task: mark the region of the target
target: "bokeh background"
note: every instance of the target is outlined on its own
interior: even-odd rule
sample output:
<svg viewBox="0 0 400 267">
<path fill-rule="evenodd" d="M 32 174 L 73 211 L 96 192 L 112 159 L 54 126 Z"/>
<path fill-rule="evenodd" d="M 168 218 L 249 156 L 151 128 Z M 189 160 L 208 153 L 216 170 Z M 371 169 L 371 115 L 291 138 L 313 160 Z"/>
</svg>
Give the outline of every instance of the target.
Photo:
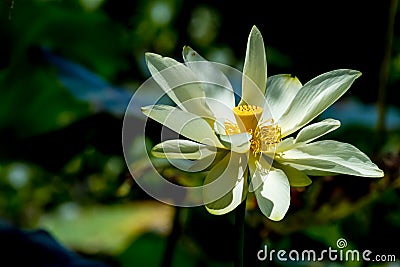
<svg viewBox="0 0 400 267">
<path fill-rule="evenodd" d="M 139 188 L 130 175 L 123 157 L 121 139 L 123 114 L 132 94 L 149 76 L 144 59 L 144 52 L 153 52 L 182 61 L 181 53 L 184 45 L 189 45 L 207 59 L 242 69 L 248 33 L 254 24 L 262 32 L 267 49 L 268 75 L 287 73 L 295 74 L 303 83 L 324 72 L 340 68 L 359 69 L 363 74 L 337 103 L 323 113 L 319 119 L 330 117 L 342 120 L 342 127 L 327 137 L 355 145 L 367 154 L 386 174 L 381 180 L 341 175 L 333 177 L 313 177 L 313 184 L 306 188 L 293 189 L 291 207 L 283 222 L 273 222 L 263 217 L 252 199 L 247 203 L 245 249 L 246 266 L 399 266 L 395 263 L 361 262 L 261 262 L 256 259 L 257 251 L 266 245 L 272 249 L 317 249 L 335 248 L 338 238 L 345 238 L 352 249 L 368 249 L 377 254 L 400 256 L 399 236 L 400 232 L 400 101 L 398 97 L 400 86 L 400 29 L 398 0 L 366 1 L 357 0 L 315 1 L 194 1 L 172 0 L 160 1 L 90 0 L 0 0 L 0 222 L 25 231 L 43 229 L 69 250 L 86 259 L 95 260 L 114 266 L 158 266 L 172 259 L 172 266 L 232 266 L 233 252 L 233 215 L 211 216 L 203 208 L 177 209 L 154 200 Z M 165 176 L 177 181 L 190 180 L 188 175 L 165 165 L 162 170 Z M 9 241 L 0 235 L 2 254 Z M 150 147 L 156 141 L 151 134 L 148 139 Z M 154 137 L 158 134 L 157 125 L 150 125 L 153 129 Z M 18 255 L 25 255 L 22 248 Z"/>
</svg>

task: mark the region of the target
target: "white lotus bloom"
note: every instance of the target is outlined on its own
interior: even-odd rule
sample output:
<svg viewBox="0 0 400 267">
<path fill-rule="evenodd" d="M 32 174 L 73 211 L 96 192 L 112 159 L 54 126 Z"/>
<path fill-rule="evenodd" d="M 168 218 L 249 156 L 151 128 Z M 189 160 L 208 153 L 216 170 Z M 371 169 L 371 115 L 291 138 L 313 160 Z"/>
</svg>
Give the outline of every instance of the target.
<svg viewBox="0 0 400 267">
<path fill-rule="evenodd" d="M 141 108 L 144 114 L 187 138 L 165 141 L 155 146 L 152 151 L 154 156 L 184 160 L 192 171 L 201 170 L 210 165 L 204 184 L 203 197 L 206 208 L 210 213 L 218 215 L 228 213 L 237 207 L 246 197 L 248 192 L 254 192 L 261 212 L 271 220 L 279 221 L 285 216 L 290 204 L 290 186 L 298 187 L 312 184 L 308 175 L 323 175 L 344 174 L 368 177 L 382 177 L 383 173 L 365 154 L 350 144 L 329 140 L 312 142 L 316 139 L 338 128 L 340 124 L 338 120 L 330 119 L 307 125 L 345 93 L 361 73 L 355 70 L 339 69 L 322 74 L 302 85 L 298 79 L 290 75 L 276 75 L 267 78 L 267 68 L 265 48 L 262 36 L 258 29 L 253 25 L 248 40 L 242 80 L 242 93 L 240 103 L 235 106 L 235 95 L 229 80 L 216 65 L 208 62 L 188 46 L 183 48 L 184 65 L 170 58 L 151 53 L 146 53 L 147 66 L 156 82 L 162 87 L 177 106 L 155 105 Z M 287 137 L 298 131 L 297 137 Z"/>
</svg>

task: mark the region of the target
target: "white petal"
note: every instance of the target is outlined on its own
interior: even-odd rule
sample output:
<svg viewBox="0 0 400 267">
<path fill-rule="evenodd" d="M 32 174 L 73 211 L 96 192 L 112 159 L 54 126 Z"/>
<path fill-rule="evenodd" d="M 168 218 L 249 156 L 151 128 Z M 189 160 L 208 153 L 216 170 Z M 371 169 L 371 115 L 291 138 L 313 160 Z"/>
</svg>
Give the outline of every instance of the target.
<svg viewBox="0 0 400 267">
<path fill-rule="evenodd" d="M 215 154 L 211 154 L 207 156 L 201 158 L 197 160 L 181 159 L 168 159 L 168 162 L 180 170 L 187 172 L 198 172 L 209 171 L 226 156 L 227 153 L 225 149 L 221 151 L 217 151 Z"/>
<path fill-rule="evenodd" d="M 247 186 L 245 174 L 247 163 L 247 156 L 248 155 L 233 153 L 228 153 L 226 157 L 213 167 L 205 179 L 203 187 L 203 200 L 208 211 L 213 214 L 218 215 L 226 214 L 234 209 L 242 202 L 246 195 L 247 191 Z"/>
<path fill-rule="evenodd" d="M 171 159 L 197 159 L 195 160 L 201 159 L 210 155 L 213 155 L 217 152 L 215 147 L 205 145 L 190 141 L 190 140 L 177 139 L 175 140 L 168 140 L 156 145 L 152 149 L 151 153 L 156 157 L 166 158 Z"/>
<path fill-rule="evenodd" d="M 270 107 L 273 119 L 277 122 L 281 117 L 288 107 L 302 86 L 301 82 L 297 78 L 287 74 L 281 74 L 268 77 L 267 81 L 266 90 L 265 94 L 266 100 Z"/>
<path fill-rule="evenodd" d="M 186 110 L 201 116 L 208 117 L 213 117 L 211 112 L 206 104 L 206 97 L 203 89 L 198 79 L 192 71 L 192 70 L 183 64 L 178 62 L 171 58 L 165 57 L 152 53 L 146 53 L 146 62 L 152 77 L 168 95 L 181 109 Z"/>
<path fill-rule="evenodd" d="M 246 179 L 242 177 L 236 184 L 233 189 L 224 196 L 221 198 L 211 203 L 205 205 L 205 206 L 209 213 L 213 214 L 214 215 L 223 215 L 230 212 L 240 205 L 240 204 L 245 198 L 247 194 L 247 186 Z"/>
<path fill-rule="evenodd" d="M 333 119 L 326 119 L 324 120 L 307 126 L 300 130 L 295 140 L 295 143 L 302 143 L 300 142 L 308 143 L 330 132 L 335 130 L 340 127 L 340 121 Z"/>
<path fill-rule="evenodd" d="M 300 89 L 287 109 L 280 119 L 279 123 L 282 131 L 282 136 L 286 136 L 296 131 L 308 123 L 321 113 L 343 95 L 349 88 L 356 78 L 357 78 L 362 74 L 358 71 L 345 69 L 339 69 L 322 74 L 313 79 L 308 82 Z"/>
<path fill-rule="evenodd" d="M 235 117 L 232 109 L 229 103 L 228 105 L 227 102 L 221 102 L 221 100 L 217 99 L 210 98 L 206 98 L 206 102 L 208 106 L 213 114 L 213 118 L 223 118 L 230 121 L 234 122 L 235 121 Z"/>
<path fill-rule="evenodd" d="M 226 134 L 225 125 L 225 119 L 223 118 L 217 118 L 214 122 L 214 130 L 216 134 L 220 135 L 224 135 Z"/>
<path fill-rule="evenodd" d="M 279 221 L 283 219 L 289 208 L 290 204 L 290 187 L 288 179 L 283 171 L 279 169 L 271 168 L 262 186 L 255 191 L 255 195 L 260 209 L 264 215 L 270 219 L 275 221 Z"/>
<path fill-rule="evenodd" d="M 220 142 L 228 149 L 235 152 L 240 153 L 247 153 L 250 149 L 250 141 L 252 137 L 252 135 L 246 132 L 247 133 L 242 133 L 231 135 L 226 135 L 225 124 L 222 122 L 226 120 L 221 119 L 217 119 L 214 123 L 214 130 Z"/>
<path fill-rule="evenodd" d="M 249 35 L 247 45 L 246 54 L 243 71 L 242 86 L 242 102 L 252 105 L 263 107 L 264 105 L 264 97 L 266 85 L 267 77 L 267 64 L 264 43 L 262 36 L 260 32 L 255 25 L 253 26 Z"/>
<path fill-rule="evenodd" d="M 274 156 L 273 154 L 268 154 L 262 153 L 258 156 L 251 155 L 249 159 L 249 163 L 250 177 L 251 177 L 249 187 L 249 192 L 252 192 L 259 188 L 264 182 L 272 165 L 273 160 Z"/>
<path fill-rule="evenodd" d="M 294 138 L 293 137 L 290 137 L 283 139 L 276 147 L 275 153 L 277 154 L 292 149 L 298 145 L 294 142 Z"/>
<path fill-rule="evenodd" d="M 239 153 L 247 153 L 250 149 L 250 141 L 252 137 L 252 135 L 248 133 L 238 133 L 240 134 L 228 135 L 220 135 L 218 136 L 221 143 L 225 146 L 232 151 Z"/>
<path fill-rule="evenodd" d="M 220 64 L 213 62 L 209 62 L 198 54 L 198 53 L 188 46 L 183 47 L 183 56 L 185 63 L 195 74 L 201 83 L 207 98 L 206 101 L 214 115 L 214 117 L 225 117 L 223 111 L 221 115 L 221 105 L 225 105 L 230 111 L 235 105 L 235 99 L 233 89 L 231 84 L 225 74 L 220 70 L 219 66 Z"/>
<path fill-rule="evenodd" d="M 142 107 L 142 112 L 147 116 L 166 126 L 172 130 L 192 140 L 203 144 L 222 148 L 224 147 L 219 141 L 217 137 L 214 133 L 211 127 L 207 121 L 201 117 L 191 113 L 183 111 L 177 108 L 165 105 L 156 105 L 152 106 Z"/>
<path fill-rule="evenodd" d="M 310 185 L 313 181 L 304 173 L 288 165 L 278 164 L 275 162 L 274 166 L 276 165 L 279 169 L 283 170 L 288 178 L 290 186 L 295 187 L 302 187 Z"/>
<path fill-rule="evenodd" d="M 285 152 L 275 159 L 280 163 L 289 165 L 310 175 L 314 175 L 322 173 L 331 173 L 370 177 L 382 177 L 383 173 L 369 158 L 369 157 L 355 147 L 349 144 L 330 140 L 325 140 L 307 144 Z"/>
<path fill-rule="evenodd" d="M 314 140 L 340 127 L 340 121 L 332 119 L 328 119 L 309 125 L 300 130 L 296 138 L 290 137 L 284 139 L 278 144 L 276 148 L 275 153 L 281 153 L 295 148 L 301 146 Z"/>
</svg>

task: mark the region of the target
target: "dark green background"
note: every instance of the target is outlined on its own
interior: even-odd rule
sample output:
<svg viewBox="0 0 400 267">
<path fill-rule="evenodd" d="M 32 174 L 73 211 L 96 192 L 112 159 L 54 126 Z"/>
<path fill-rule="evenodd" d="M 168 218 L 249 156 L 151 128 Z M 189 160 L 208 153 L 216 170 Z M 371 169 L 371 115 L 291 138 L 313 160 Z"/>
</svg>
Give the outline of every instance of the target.
<svg viewBox="0 0 400 267">
<path fill-rule="evenodd" d="M 0 218 L 24 229 L 45 228 L 64 245 L 89 258 L 95 258 L 119 266 L 159 266 L 175 209 L 154 201 L 139 188 L 131 178 L 123 159 L 121 137 L 123 115 L 104 100 L 99 104 L 93 98 L 79 99 L 72 89 L 63 82 L 61 68 L 47 59 L 45 53 L 51 53 L 88 70 L 83 77 L 73 72 L 77 65 L 69 66 L 71 82 L 81 95 L 87 91 L 101 89 L 92 79 L 101 78 L 110 90 L 126 90 L 128 96 L 149 77 L 144 60 L 144 52 L 154 52 L 181 61 L 182 46 L 189 45 L 206 58 L 241 69 L 245 54 L 247 37 L 252 26 L 256 25 L 262 33 L 267 48 L 268 74 L 290 73 L 296 75 L 303 83 L 324 72 L 340 68 L 359 69 L 363 74 L 339 102 L 351 99 L 361 106 L 379 104 L 387 108 L 386 119 L 397 121 L 392 128 L 378 128 L 378 119 L 371 114 L 344 114 L 337 105 L 329 112 L 339 118 L 352 117 L 343 122 L 343 127 L 328 137 L 356 145 L 386 172 L 383 179 L 371 179 L 341 175 L 334 177 L 314 177 L 312 185 L 301 190 L 293 189 L 291 206 L 284 220 L 277 223 L 269 221 L 250 202 L 247 215 L 245 247 L 247 266 L 278 266 L 303 265 L 298 263 L 258 262 L 255 254 L 265 244 L 274 249 L 325 249 L 329 246 L 336 247 L 336 239 L 345 237 L 352 249 L 370 249 L 376 253 L 400 255 L 398 241 L 400 222 L 399 211 L 400 162 L 399 105 L 398 92 L 400 84 L 400 43 L 399 12 L 393 1 L 244 1 L 237 3 L 230 1 L 143 1 L 103 0 L 91 9 L 87 5 L 96 1 L 0 0 Z M 183 228 L 174 255 L 174 266 L 232 266 L 233 215 L 213 216 L 200 207 L 182 210 L 179 218 Z M 386 266 L 381 264 L 339 262 L 340 265 L 367 266 Z M 169 176 L 186 179 L 188 175 L 168 168 Z M 124 110 L 128 100 L 121 101 L 120 110 Z M 365 116 L 362 124 L 358 116 Z M 391 23 L 392 12 L 396 15 Z"/>
</svg>

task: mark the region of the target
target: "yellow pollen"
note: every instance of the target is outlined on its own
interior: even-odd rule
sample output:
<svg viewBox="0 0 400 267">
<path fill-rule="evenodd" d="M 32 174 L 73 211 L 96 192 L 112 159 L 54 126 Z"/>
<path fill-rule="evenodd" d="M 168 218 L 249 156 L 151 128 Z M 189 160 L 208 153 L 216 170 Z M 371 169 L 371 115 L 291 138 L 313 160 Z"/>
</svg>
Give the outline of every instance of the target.
<svg viewBox="0 0 400 267">
<path fill-rule="evenodd" d="M 225 121 L 224 123 L 225 127 L 225 131 L 227 135 L 231 135 L 238 134 L 241 132 L 237 124 L 234 123 L 229 121 Z"/>
<path fill-rule="evenodd" d="M 243 106 L 234 107 L 233 111 L 236 118 L 238 124 L 229 121 L 225 121 L 225 130 L 227 135 L 232 135 L 247 132 L 251 134 L 252 138 L 250 141 L 250 148 L 255 155 L 261 152 L 265 152 L 273 150 L 276 146 L 281 140 L 281 131 L 280 127 L 276 124 L 274 124 L 274 120 L 272 119 L 259 123 L 259 120 L 263 111 L 262 107 L 254 106 L 243 105 Z"/>
<path fill-rule="evenodd" d="M 234 114 L 239 127 L 242 132 L 248 132 L 255 129 L 262 114 L 263 110 L 262 108 L 254 105 L 242 105 L 233 108 L 233 112 Z"/>
<path fill-rule="evenodd" d="M 250 141 L 250 147 L 254 154 L 262 152 L 266 152 L 275 149 L 276 145 L 281 141 L 281 130 L 278 125 L 273 123 L 273 119 L 271 119 L 259 125 L 258 125 L 254 131 L 248 131 L 252 135 L 252 139 Z M 264 125 L 270 122 L 272 124 Z"/>
</svg>

